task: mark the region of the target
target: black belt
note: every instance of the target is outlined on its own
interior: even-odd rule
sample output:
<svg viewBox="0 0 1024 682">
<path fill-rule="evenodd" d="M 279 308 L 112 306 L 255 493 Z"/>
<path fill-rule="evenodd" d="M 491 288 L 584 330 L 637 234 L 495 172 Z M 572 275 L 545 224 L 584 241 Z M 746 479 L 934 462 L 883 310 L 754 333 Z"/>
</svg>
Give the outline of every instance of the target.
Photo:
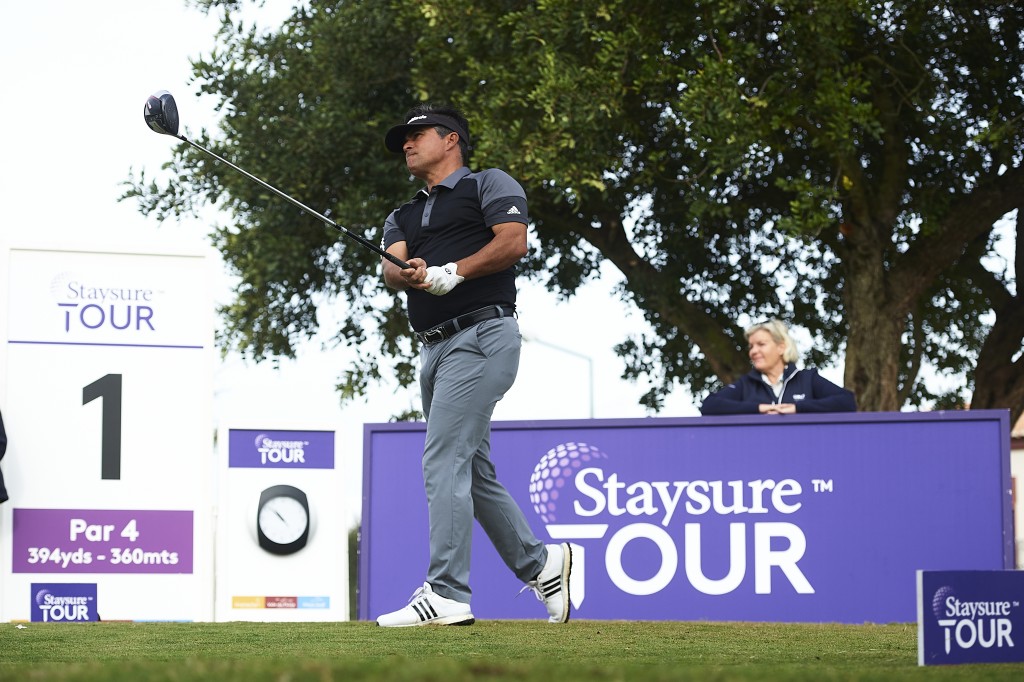
<svg viewBox="0 0 1024 682">
<path fill-rule="evenodd" d="M 471 326 L 490 319 L 513 316 L 515 312 L 514 307 L 503 305 L 494 305 L 485 307 L 447 321 L 423 332 L 416 332 L 416 336 L 426 345 L 432 345 L 452 337 L 457 333 Z"/>
</svg>

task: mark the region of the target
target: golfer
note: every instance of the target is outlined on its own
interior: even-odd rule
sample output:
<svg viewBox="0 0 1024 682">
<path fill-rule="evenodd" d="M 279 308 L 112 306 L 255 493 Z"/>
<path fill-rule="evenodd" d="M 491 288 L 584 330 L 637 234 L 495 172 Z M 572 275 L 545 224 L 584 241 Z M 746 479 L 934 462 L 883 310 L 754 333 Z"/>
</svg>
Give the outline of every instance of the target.
<svg viewBox="0 0 1024 682">
<path fill-rule="evenodd" d="M 409 320 L 420 341 L 420 386 L 427 427 L 422 466 L 429 516 L 429 564 L 424 582 L 405 607 L 376 619 L 379 626 L 468 625 L 474 622 L 469 581 L 473 518 L 477 519 L 509 569 L 546 605 L 550 623 L 565 623 L 570 615 L 569 587 L 572 558 L 568 543 L 544 545 L 532 531 L 519 507 L 497 478 L 490 456 L 490 422 L 494 407 L 516 380 L 522 340 L 516 319 L 515 265 L 527 252 L 527 204 L 524 189 L 503 170 L 490 169 L 474 172 L 467 167 L 470 144 L 469 123 L 453 108 L 424 105 L 408 111 L 403 123 L 388 130 L 384 142 L 389 151 L 404 154 L 409 172 L 425 184 L 412 199 L 389 215 L 384 225 L 383 249 L 410 265 L 407 270 L 381 259 L 386 286 L 406 292 Z"/>
</svg>

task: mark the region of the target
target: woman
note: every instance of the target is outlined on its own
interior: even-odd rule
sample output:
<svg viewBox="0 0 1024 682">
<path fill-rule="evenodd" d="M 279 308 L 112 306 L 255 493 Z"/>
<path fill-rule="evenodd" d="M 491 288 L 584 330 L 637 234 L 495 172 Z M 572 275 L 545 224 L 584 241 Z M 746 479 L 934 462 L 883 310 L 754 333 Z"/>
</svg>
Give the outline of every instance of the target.
<svg viewBox="0 0 1024 682">
<path fill-rule="evenodd" d="M 798 369 L 795 364 L 798 358 L 798 353 L 785 325 L 776 319 L 750 327 L 745 333 L 748 343 L 748 354 L 754 369 L 734 382 L 707 397 L 701 407 L 702 415 L 819 413 L 857 411 L 853 393 L 823 378 L 813 369 Z"/>
</svg>

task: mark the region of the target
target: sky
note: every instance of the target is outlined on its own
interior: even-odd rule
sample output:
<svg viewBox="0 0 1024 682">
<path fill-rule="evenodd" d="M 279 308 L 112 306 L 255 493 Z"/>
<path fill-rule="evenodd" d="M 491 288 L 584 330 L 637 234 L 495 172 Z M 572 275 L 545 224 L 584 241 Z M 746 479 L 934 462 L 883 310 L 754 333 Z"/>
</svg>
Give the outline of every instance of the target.
<svg viewBox="0 0 1024 682">
<path fill-rule="evenodd" d="M 105 0 L 99 4 L 70 0 L 39 0 L 6 4 L 0 10 L 0 61 L 2 72 L 0 195 L 0 241 L 32 246 L 68 245 L 84 248 L 142 248 L 151 253 L 206 253 L 221 274 L 220 256 L 208 243 L 209 221 L 221 219 L 217 214 L 161 224 L 142 215 L 134 202 L 117 202 L 131 170 L 155 174 L 171 156 L 175 140 L 151 132 L 143 122 L 142 109 L 147 96 L 162 89 L 172 92 L 178 105 L 183 133 L 217 125 L 211 103 L 196 98 L 189 61 L 211 51 L 218 21 L 178 0 Z M 494 411 L 496 420 L 640 418 L 654 416 L 637 403 L 648 386 L 622 381 L 623 361 L 614 354 L 613 346 L 644 326 L 643 318 L 614 297 L 615 272 L 611 269 L 565 304 L 540 287 L 520 282 L 520 325 L 525 339 L 518 381 Z M 214 377 L 214 425 L 218 428 L 255 428 L 262 420 L 277 429 L 331 429 L 340 433 L 339 459 L 354 472 L 361 470 L 363 424 L 385 422 L 393 415 L 418 405 L 418 391 L 386 385 L 368 397 L 340 407 L 333 385 L 353 358 L 346 349 L 325 351 L 316 340 L 302 347 L 298 360 L 256 365 L 234 356 L 219 364 Z M 696 416 L 699 412 L 687 392 L 678 389 L 658 417 Z M 222 273 L 212 298 L 224 302 L 230 297 L 231 278 Z M 357 519 L 360 476 L 353 476 L 348 513 Z M 275 0 L 259 19 L 273 22 L 273 11 L 286 11 L 292 3 Z"/>
</svg>

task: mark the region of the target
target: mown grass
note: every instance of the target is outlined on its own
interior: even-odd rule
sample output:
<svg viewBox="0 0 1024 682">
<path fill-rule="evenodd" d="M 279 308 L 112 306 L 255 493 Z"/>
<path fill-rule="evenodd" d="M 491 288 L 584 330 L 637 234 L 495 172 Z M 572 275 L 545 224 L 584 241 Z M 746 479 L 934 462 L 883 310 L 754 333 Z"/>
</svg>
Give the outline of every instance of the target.
<svg viewBox="0 0 1024 682">
<path fill-rule="evenodd" d="M 915 624 L 872 625 L 581 621 L 557 626 L 531 621 L 485 621 L 469 627 L 382 629 L 370 623 L 157 623 L 25 624 L 24 630 L 11 623 L 0 624 L 0 680 L 192 681 L 197 680 L 279 681 L 374 680 L 459 682 L 482 679 L 547 681 L 604 680 L 1023 680 L 1024 664 L 954 666 L 918 668 Z"/>
</svg>

